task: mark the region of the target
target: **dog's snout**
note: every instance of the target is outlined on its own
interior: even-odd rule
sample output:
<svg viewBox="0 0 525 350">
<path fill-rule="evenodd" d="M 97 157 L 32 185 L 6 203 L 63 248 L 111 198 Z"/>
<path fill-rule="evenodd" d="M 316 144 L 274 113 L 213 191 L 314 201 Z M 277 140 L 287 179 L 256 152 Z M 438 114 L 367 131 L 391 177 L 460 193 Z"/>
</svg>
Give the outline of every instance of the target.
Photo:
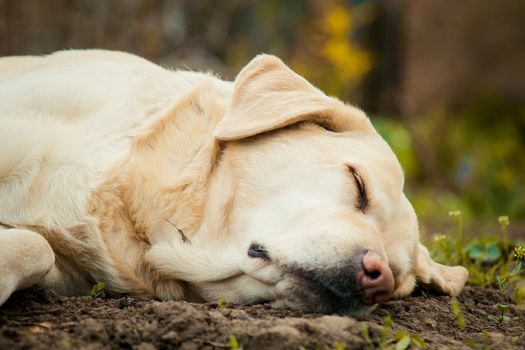
<svg viewBox="0 0 525 350">
<path fill-rule="evenodd" d="M 394 291 L 394 279 L 393 274 L 390 268 L 380 255 L 372 251 L 368 251 L 363 257 L 362 264 L 362 271 L 357 276 L 357 281 L 362 290 L 362 301 L 366 304 L 372 304 L 386 301 Z"/>
<path fill-rule="evenodd" d="M 263 245 L 257 243 L 253 243 L 249 246 L 248 251 L 248 256 L 252 258 L 259 258 L 265 260 L 270 260 L 270 257 L 266 249 Z"/>
</svg>

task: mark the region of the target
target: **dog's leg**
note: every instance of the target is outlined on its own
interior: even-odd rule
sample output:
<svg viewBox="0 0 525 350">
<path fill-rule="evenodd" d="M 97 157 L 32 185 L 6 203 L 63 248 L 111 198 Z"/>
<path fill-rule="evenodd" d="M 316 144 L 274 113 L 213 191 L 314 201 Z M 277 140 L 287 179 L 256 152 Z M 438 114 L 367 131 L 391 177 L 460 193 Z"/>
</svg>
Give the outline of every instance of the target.
<svg viewBox="0 0 525 350">
<path fill-rule="evenodd" d="M 29 287 L 41 281 L 54 265 L 55 257 L 53 252 L 47 241 L 40 235 L 34 232 L 23 229 L 4 229 L 0 228 L 0 305 L 2 305 L 14 291 Z"/>
</svg>

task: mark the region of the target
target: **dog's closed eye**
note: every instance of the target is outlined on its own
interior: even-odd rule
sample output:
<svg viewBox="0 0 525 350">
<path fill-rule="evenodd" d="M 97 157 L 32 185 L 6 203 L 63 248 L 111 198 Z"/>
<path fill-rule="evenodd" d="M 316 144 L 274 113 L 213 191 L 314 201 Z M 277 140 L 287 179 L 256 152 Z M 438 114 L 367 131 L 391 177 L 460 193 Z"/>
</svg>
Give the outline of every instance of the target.
<svg viewBox="0 0 525 350">
<path fill-rule="evenodd" d="M 354 167 L 347 165 L 348 169 L 352 175 L 355 183 L 358 190 L 358 197 L 357 201 L 356 206 L 357 209 L 363 212 L 365 211 L 368 205 L 368 198 L 365 184 L 363 180 Z"/>
</svg>

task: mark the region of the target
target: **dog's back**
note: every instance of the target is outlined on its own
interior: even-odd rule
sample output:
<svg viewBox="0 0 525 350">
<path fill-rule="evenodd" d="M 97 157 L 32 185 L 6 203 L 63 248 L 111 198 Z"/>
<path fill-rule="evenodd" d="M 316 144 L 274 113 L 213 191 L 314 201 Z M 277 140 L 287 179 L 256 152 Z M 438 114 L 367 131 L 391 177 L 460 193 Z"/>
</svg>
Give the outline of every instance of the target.
<svg viewBox="0 0 525 350">
<path fill-rule="evenodd" d="M 111 195 L 104 184 L 110 182 L 110 173 L 133 157 L 134 141 L 145 135 L 150 135 L 183 96 L 211 81 L 215 84 L 227 84 L 204 74 L 166 70 L 141 58 L 124 53 L 91 50 L 87 51 L 65 51 L 42 57 L 10 57 L 0 59 L 0 172 L 0 222 L 11 226 L 28 228 L 44 236 L 49 242 L 59 260 L 62 271 L 52 270 L 46 279 L 55 288 L 66 294 L 80 294 L 96 279 L 104 280 L 113 290 L 127 292 L 141 290 L 140 282 L 123 279 L 124 271 L 118 272 L 121 256 L 108 252 L 108 241 L 114 240 L 116 246 L 126 246 L 125 239 L 114 232 L 115 238 L 103 237 L 100 232 L 100 215 L 106 215 L 110 205 L 118 207 L 118 203 L 106 203 Z M 110 218 L 114 226 L 123 225 L 118 218 Z M 125 254 L 131 255 L 136 246 L 129 245 Z M 102 186 L 105 192 L 102 199 L 96 194 Z M 127 262 L 131 266 L 139 263 L 138 258 Z M 124 232 L 124 227 L 116 227 L 115 231 Z M 191 128 L 191 121 L 185 120 L 186 125 Z M 193 137 L 193 142 L 199 142 L 198 138 Z M 185 145 L 190 150 L 200 145 L 189 147 Z M 134 239 L 129 231 L 129 240 Z"/>
<path fill-rule="evenodd" d="M 33 56 L 10 56 L 8 57 L 0 57 L 0 81 L 12 76 L 16 75 L 20 73 L 31 69 L 42 63 L 45 60 L 41 57 Z"/>
<path fill-rule="evenodd" d="M 0 137 L 2 144 L 0 151 L 0 221 L 21 224 L 39 224 L 49 227 L 67 227 L 76 225 L 90 193 L 103 179 L 104 172 L 129 152 L 131 139 L 145 131 L 181 95 L 189 90 L 195 82 L 188 79 L 172 79 L 167 71 L 140 58 L 123 53 L 96 51 L 66 51 L 43 57 L 20 57 L 4 58 L 0 60 Z"/>
</svg>

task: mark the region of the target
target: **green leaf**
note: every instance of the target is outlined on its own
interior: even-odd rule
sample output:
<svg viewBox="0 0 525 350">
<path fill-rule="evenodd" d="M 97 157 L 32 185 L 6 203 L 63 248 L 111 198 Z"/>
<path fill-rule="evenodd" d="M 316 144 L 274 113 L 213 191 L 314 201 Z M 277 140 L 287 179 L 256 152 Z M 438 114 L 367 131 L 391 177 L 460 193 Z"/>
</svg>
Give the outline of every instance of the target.
<svg viewBox="0 0 525 350">
<path fill-rule="evenodd" d="M 335 350 L 346 350 L 346 348 L 344 344 L 337 340 L 334 342 L 334 346 Z"/>
<path fill-rule="evenodd" d="M 91 290 L 91 291 L 88 292 L 87 296 L 90 298 L 94 299 L 105 296 L 105 291 L 104 293 L 105 287 L 105 283 L 101 281 L 100 281 L 94 285 L 93 286 Z"/>
<path fill-rule="evenodd" d="M 476 347 L 476 343 L 475 342 L 472 338 L 468 337 L 465 340 L 465 342 L 469 347 L 474 349 Z"/>
<path fill-rule="evenodd" d="M 484 248 L 482 244 L 477 242 L 474 242 L 467 245 L 466 250 L 470 259 L 475 260 L 479 259 L 480 258 L 484 255 Z"/>
<path fill-rule="evenodd" d="M 514 269 L 513 269 L 510 274 L 512 278 L 516 276 L 521 272 L 522 266 L 522 262 L 521 260 L 516 262 Z"/>
<path fill-rule="evenodd" d="M 392 319 L 390 315 L 387 315 L 384 319 L 384 324 L 379 333 L 380 333 L 380 338 L 379 340 L 381 344 L 386 344 L 388 343 L 387 338 L 391 328 L 392 324 Z"/>
<path fill-rule="evenodd" d="M 491 242 L 486 245 L 486 249 L 487 253 L 486 256 L 485 261 L 492 262 L 499 260 L 502 256 L 502 252 L 497 243 Z"/>
<path fill-rule="evenodd" d="M 239 348 L 238 342 L 235 336 L 233 335 L 228 335 L 228 340 L 230 345 L 230 349 L 233 350 L 238 350 Z"/>
<path fill-rule="evenodd" d="M 416 334 L 412 334 L 411 337 L 412 343 L 413 343 L 415 347 L 421 348 L 425 348 L 426 346 L 426 344 L 424 340 L 420 335 Z"/>
<path fill-rule="evenodd" d="M 217 309 L 220 309 L 225 307 L 226 305 L 225 299 L 221 297 L 221 298 L 218 299 L 216 303 L 217 305 Z"/>
<path fill-rule="evenodd" d="M 410 346 L 411 340 L 410 336 L 406 335 L 402 338 L 396 344 L 395 349 L 398 350 L 404 350 L 408 348 Z"/>
<path fill-rule="evenodd" d="M 396 342 L 401 340 L 403 338 L 409 335 L 407 334 L 409 333 L 407 333 L 403 331 L 399 331 L 393 335 L 395 336 L 393 337 Z"/>
<path fill-rule="evenodd" d="M 362 335 L 365 340 L 368 344 L 372 344 L 372 340 L 371 340 L 369 332 L 367 323 L 363 323 L 362 326 Z"/>
<path fill-rule="evenodd" d="M 489 320 L 495 322 L 499 322 L 499 317 L 492 315 L 488 315 L 487 318 Z"/>
<path fill-rule="evenodd" d="M 509 306 L 508 305 L 500 304 L 497 306 L 497 310 L 500 314 L 504 314 L 509 310 Z"/>
<path fill-rule="evenodd" d="M 392 319 L 390 315 L 387 315 L 384 319 L 384 327 L 390 329 L 392 325 Z"/>
</svg>

